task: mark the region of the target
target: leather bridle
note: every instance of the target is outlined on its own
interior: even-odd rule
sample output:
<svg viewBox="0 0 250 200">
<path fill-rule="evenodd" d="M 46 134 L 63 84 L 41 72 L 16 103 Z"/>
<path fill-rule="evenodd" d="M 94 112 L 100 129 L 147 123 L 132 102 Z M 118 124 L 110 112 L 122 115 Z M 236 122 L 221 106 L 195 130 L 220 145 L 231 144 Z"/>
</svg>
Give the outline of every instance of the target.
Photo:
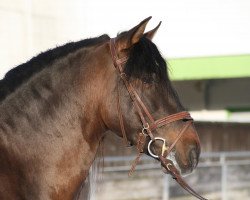
<svg viewBox="0 0 250 200">
<path fill-rule="evenodd" d="M 166 170 L 183 188 L 196 197 L 202 200 L 206 200 L 194 191 L 182 178 L 179 172 L 175 167 L 173 163 L 170 159 L 167 159 L 168 156 L 173 149 L 184 133 L 193 122 L 193 120 L 188 112 L 186 111 L 179 112 L 162 118 L 157 120 L 155 120 L 149 111 L 132 85 L 128 80 L 125 73 L 123 71 L 123 66 L 126 62 L 128 58 L 127 57 L 119 58 L 116 49 L 115 38 L 111 38 L 109 43 L 112 60 L 114 65 L 117 70 L 119 75 L 123 81 L 124 85 L 125 85 L 128 92 L 142 123 L 142 131 L 138 135 L 137 142 L 137 146 L 138 154 L 130 170 L 130 174 L 132 174 L 136 166 L 139 161 L 140 157 L 144 151 L 144 147 L 146 143 L 148 137 L 150 138 L 147 149 L 149 154 L 154 158 L 158 159 Z M 159 137 L 154 137 L 153 132 L 157 130 L 157 128 L 167 125 L 171 123 L 180 120 L 186 121 L 184 126 L 173 143 L 169 146 L 167 146 L 166 139 Z M 122 134 L 125 144 L 129 146 L 130 144 L 127 138 L 124 123 L 123 116 L 121 111 L 120 102 L 119 87 L 118 83 L 117 96 L 117 107 L 120 125 Z M 162 141 L 162 150 L 160 155 L 157 155 L 152 152 L 151 147 L 156 140 Z"/>
</svg>

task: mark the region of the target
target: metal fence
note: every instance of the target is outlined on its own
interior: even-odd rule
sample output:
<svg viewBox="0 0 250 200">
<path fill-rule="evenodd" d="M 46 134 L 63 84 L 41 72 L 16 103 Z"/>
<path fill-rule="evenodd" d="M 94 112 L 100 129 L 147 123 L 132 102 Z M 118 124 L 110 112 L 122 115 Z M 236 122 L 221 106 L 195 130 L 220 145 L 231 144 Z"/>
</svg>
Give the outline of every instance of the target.
<svg viewBox="0 0 250 200">
<path fill-rule="evenodd" d="M 131 161 L 135 157 L 106 157 L 104 160 L 104 165 L 103 178 L 98 185 L 98 191 L 95 199 L 110 200 L 135 200 L 139 199 L 152 200 L 169 200 L 194 199 L 193 197 L 181 189 L 169 176 L 165 175 L 161 172 L 159 163 L 148 157 L 142 157 L 141 163 L 137 166 L 135 174 L 133 178 L 128 178 L 127 173 L 130 168 Z M 245 199 L 250 199 L 250 152 L 225 152 L 205 153 L 201 155 L 200 161 L 198 167 L 192 175 L 185 177 L 186 181 L 198 192 L 202 194 L 207 198 L 217 200 Z"/>
</svg>

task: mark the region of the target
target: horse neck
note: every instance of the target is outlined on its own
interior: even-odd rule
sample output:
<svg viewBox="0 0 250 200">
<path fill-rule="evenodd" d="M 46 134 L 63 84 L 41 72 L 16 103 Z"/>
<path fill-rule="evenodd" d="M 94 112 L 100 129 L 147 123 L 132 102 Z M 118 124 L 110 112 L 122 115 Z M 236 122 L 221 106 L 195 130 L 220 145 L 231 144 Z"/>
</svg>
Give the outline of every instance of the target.
<svg viewBox="0 0 250 200">
<path fill-rule="evenodd" d="M 0 132 L 5 133 L 0 135 L 9 134 L 12 139 L 5 142 L 5 146 L 13 146 L 13 139 L 15 139 L 15 144 L 18 148 L 27 147 L 36 149 L 36 152 L 31 151 L 26 148 L 22 150 L 22 156 L 36 153 L 40 155 L 45 155 L 48 163 L 56 161 L 60 162 L 60 166 L 73 165 L 79 166 L 72 171 L 81 175 L 78 180 L 85 178 L 92 163 L 105 130 L 99 115 L 98 106 L 99 96 L 96 84 L 101 84 L 101 80 L 97 79 L 96 73 L 92 71 L 99 69 L 94 58 L 91 48 L 79 50 L 56 62 L 54 66 L 48 67 L 32 78 L 21 88 L 3 102 L 0 106 Z"/>
</svg>

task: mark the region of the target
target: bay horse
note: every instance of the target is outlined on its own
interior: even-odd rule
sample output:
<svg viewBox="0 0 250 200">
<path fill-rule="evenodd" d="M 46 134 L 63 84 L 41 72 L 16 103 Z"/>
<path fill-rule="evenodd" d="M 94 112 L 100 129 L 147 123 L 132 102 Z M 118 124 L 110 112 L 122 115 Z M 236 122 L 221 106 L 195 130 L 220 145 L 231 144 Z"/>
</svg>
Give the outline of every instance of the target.
<svg viewBox="0 0 250 200">
<path fill-rule="evenodd" d="M 68 200 L 77 199 L 78 193 L 95 158 L 98 147 L 108 130 L 124 138 L 125 143 L 139 147 L 139 153 L 145 153 L 159 160 L 169 158 L 169 163 L 165 163 L 168 169 L 174 167 L 180 174 L 189 173 L 197 166 L 200 152 L 200 142 L 191 118 L 182 105 L 168 77 L 167 66 L 152 39 L 160 25 L 148 32 L 144 33 L 147 24 L 151 17 L 149 17 L 131 29 L 119 34 L 113 39 L 106 35 L 77 42 L 72 42 L 40 54 L 29 61 L 9 71 L 0 83 L 0 199 L 7 200 Z"/>
</svg>

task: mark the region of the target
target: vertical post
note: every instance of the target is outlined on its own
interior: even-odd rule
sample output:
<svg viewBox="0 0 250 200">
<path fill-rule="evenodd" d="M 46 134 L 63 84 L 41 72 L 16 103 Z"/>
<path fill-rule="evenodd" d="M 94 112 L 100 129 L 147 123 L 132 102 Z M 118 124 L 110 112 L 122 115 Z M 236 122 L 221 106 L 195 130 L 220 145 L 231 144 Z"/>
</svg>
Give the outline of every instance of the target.
<svg viewBox="0 0 250 200">
<path fill-rule="evenodd" d="M 227 168 L 225 154 L 221 154 L 220 159 L 221 167 L 222 171 L 221 182 L 221 189 L 222 191 L 221 196 L 222 194 L 221 199 L 223 200 L 227 200 Z"/>
<path fill-rule="evenodd" d="M 163 187 L 162 200 L 169 200 L 169 188 L 170 190 L 169 183 L 169 176 L 168 175 L 164 175 L 163 178 Z"/>
</svg>

